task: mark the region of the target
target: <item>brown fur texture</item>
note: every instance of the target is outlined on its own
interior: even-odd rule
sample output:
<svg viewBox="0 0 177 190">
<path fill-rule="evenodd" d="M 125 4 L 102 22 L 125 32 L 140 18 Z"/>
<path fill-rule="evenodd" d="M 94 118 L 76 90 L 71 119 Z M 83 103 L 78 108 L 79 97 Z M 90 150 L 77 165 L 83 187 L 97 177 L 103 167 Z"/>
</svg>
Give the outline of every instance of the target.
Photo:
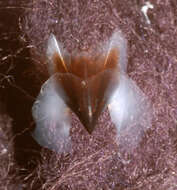
<svg viewBox="0 0 177 190">
<path fill-rule="evenodd" d="M 140 8 L 145 5 L 145 1 L 133 0 L 126 1 L 122 0 L 41 0 L 21 1 L 8 0 L 0 3 L 0 103 L 0 145 L 0 189 L 15 190 L 84 190 L 88 189 L 99 190 L 172 190 L 177 190 L 177 80 L 177 17 L 177 0 L 165 1 L 150 1 L 155 6 L 147 12 L 151 22 L 149 25 Z M 31 107 L 43 83 L 48 77 L 45 61 L 46 45 L 50 33 L 54 33 L 58 39 L 69 52 L 93 49 L 98 49 L 99 44 L 107 40 L 115 29 L 121 30 L 128 42 L 128 74 L 149 98 L 152 103 L 153 111 L 153 122 L 151 127 L 142 135 L 142 139 L 137 145 L 132 147 L 132 151 L 128 150 L 126 143 L 118 147 L 115 143 L 115 127 L 111 121 L 107 109 L 100 117 L 96 129 L 90 137 L 73 113 L 71 136 L 74 145 L 71 153 L 59 155 L 41 147 L 31 138 L 30 131 L 35 127 L 31 115 Z"/>
</svg>

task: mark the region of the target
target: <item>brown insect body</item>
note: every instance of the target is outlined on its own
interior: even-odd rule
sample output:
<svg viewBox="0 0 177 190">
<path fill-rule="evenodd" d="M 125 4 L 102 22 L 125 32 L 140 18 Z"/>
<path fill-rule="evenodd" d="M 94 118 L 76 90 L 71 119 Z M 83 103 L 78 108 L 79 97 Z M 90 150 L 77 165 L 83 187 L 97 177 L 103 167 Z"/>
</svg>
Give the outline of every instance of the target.
<svg viewBox="0 0 177 190">
<path fill-rule="evenodd" d="M 55 81 L 56 91 L 59 95 L 70 108 L 78 117 L 82 123 L 89 133 L 92 132 L 96 124 L 98 118 L 108 103 L 109 99 L 114 91 L 118 83 L 119 70 L 118 67 L 118 53 L 117 49 L 112 49 L 109 54 L 105 56 L 101 55 L 97 57 L 89 58 L 85 56 L 72 57 L 69 59 L 62 58 L 58 53 L 54 53 L 52 59 L 54 66 L 54 73 L 57 73 L 55 77 Z"/>
</svg>

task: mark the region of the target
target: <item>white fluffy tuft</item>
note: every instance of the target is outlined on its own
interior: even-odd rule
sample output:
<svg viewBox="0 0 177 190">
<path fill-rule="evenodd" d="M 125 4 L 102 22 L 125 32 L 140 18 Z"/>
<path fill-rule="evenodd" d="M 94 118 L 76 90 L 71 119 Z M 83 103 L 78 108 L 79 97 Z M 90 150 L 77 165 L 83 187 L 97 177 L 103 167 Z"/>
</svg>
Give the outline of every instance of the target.
<svg viewBox="0 0 177 190">
<path fill-rule="evenodd" d="M 132 148 L 132 144 L 134 147 L 140 140 L 143 133 L 146 129 L 150 127 L 151 123 L 151 107 L 149 102 L 147 98 L 144 93 L 140 90 L 134 81 L 133 81 L 124 74 L 120 74 L 120 82 L 118 85 L 117 89 L 113 95 L 110 102 L 109 107 L 110 114 L 111 118 L 117 129 L 118 144 L 126 143 L 128 147 Z"/>
<path fill-rule="evenodd" d="M 53 77 L 52 77 L 44 83 L 42 87 L 39 95 L 33 106 L 32 110 L 33 116 L 37 125 L 33 133 L 33 136 L 38 143 L 43 146 L 60 153 L 65 151 L 69 151 L 71 146 L 70 141 L 69 135 L 70 125 L 70 117 L 69 110 L 62 99 L 59 97 L 55 90 L 54 86 Z"/>
</svg>

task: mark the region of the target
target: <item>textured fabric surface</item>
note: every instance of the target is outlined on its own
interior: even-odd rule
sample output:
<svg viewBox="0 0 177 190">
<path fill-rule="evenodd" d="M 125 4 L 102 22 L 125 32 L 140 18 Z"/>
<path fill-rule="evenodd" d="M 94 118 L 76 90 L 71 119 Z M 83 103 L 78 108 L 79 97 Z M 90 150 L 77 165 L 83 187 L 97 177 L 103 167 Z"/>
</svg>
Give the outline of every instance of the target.
<svg viewBox="0 0 177 190">
<path fill-rule="evenodd" d="M 0 1 L 0 103 L 0 157 L 0 189 L 14 190 L 18 189 L 37 190 L 84 190 L 88 189 L 97 190 L 154 190 L 158 189 L 165 190 L 177 190 L 177 184 L 177 66 L 177 0 L 150 1 L 150 6 L 145 0 L 86 0 L 39 0 L 33 1 L 13 0 Z M 66 49 L 70 52 L 86 50 L 90 49 L 99 51 L 99 44 L 107 41 L 115 29 L 119 29 L 125 36 L 128 43 L 128 74 L 148 97 L 152 104 L 153 116 L 153 122 L 149 129 L 141 135 L 141 140 L 129 148 L 125 141 L 119 147 L 115 142 L 116 130 L 106 109 L 100 118 L 92 136 L 88 134 L 74 114 L 72 120 L 71 137 L 74 145 L 71 153 L 59 155 L 46 149 L 42 149 L 31 137 L 30 132 L 35 126 L 31 114 L 31 107 L 44 81 L 48 79 L 48 75 L 46 67 L 46 44 L 50 34 L 53 33 Z M 130 136 L 136 140 L 136 133 Z"/>
</svg>

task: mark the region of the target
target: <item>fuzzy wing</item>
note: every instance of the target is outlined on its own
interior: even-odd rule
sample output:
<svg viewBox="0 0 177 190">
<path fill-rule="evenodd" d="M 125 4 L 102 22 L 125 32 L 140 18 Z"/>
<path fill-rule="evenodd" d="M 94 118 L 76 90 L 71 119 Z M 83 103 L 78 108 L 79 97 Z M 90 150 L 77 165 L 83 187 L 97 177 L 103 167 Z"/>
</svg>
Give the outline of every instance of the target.
<svg viewBox="0 0 177 190">
<path fill-rule="evenodd" d="M 121 72 L 125 73 L 127 69 L 127 42 L 124 36 L 120 31 L 116 30 L 113 34 L 109 40 L 105 45 L 104 47 L 106 52 L 106 56 L 104 64 L 105 67 L 115 67 L 113 66 L 117 65 L 117 69 Z"/>
<path fill-rule="evenodd" d="M 120 78 L 120 82 L 116 90 L 111 99 L 109 106 L 108 106 L 110 113 L 111 118 L 117 129 L 117 136 L 120 137 L 125 137 L 123 138 L 118 138 L 124 141 L 128 139 L 129 139 L 127 143 L 130 145 L 131 144 L 135 144 L 140 140 L 140 136 L 142 136 L 142 132 L 144 131 L 151 126 L 152 113 L 151 106 L 151 105 L 148 99 L 145 95 L 136 84 L 135 82 L 130 79 L 127 75 L 121 73 Z"/>
<path fill-rule="evenodd" d="M 47 53 L 48 64 L 48 68 L 49 72 L 51 75 L 55 73 L 59 72 L 63 73 L 68 71 L 68 69 L 65 61 L 64 58 L 66 55 L 67 53 L 67 57 L 69 57 L 67 52 L 63 49 L 62 45 L 59 43 L 58 42 L 56 38 L 53 34 L 51 34 L 48 41 L 47 50 L 46 55 Z"/>
<path fill-rule="evenodd" d="M 39 94 L 36 101 L 35 102 L 32 109 L 32 114 L 34 119 L 36 123 L 36 127 L 32 135 L 37 142 L 41 145 L 55 151 L 59 153 L 64 152 L 68 152 L 70 149 L 71 145 L 69 135 L 70 125 L 71 127 L 70 119 L 70 115 L 69 110 L 62 99 L 60 98 L 55 89 L 53 77 L 52 77 L 46 81 L 43 85 Z"/>
</svg>

